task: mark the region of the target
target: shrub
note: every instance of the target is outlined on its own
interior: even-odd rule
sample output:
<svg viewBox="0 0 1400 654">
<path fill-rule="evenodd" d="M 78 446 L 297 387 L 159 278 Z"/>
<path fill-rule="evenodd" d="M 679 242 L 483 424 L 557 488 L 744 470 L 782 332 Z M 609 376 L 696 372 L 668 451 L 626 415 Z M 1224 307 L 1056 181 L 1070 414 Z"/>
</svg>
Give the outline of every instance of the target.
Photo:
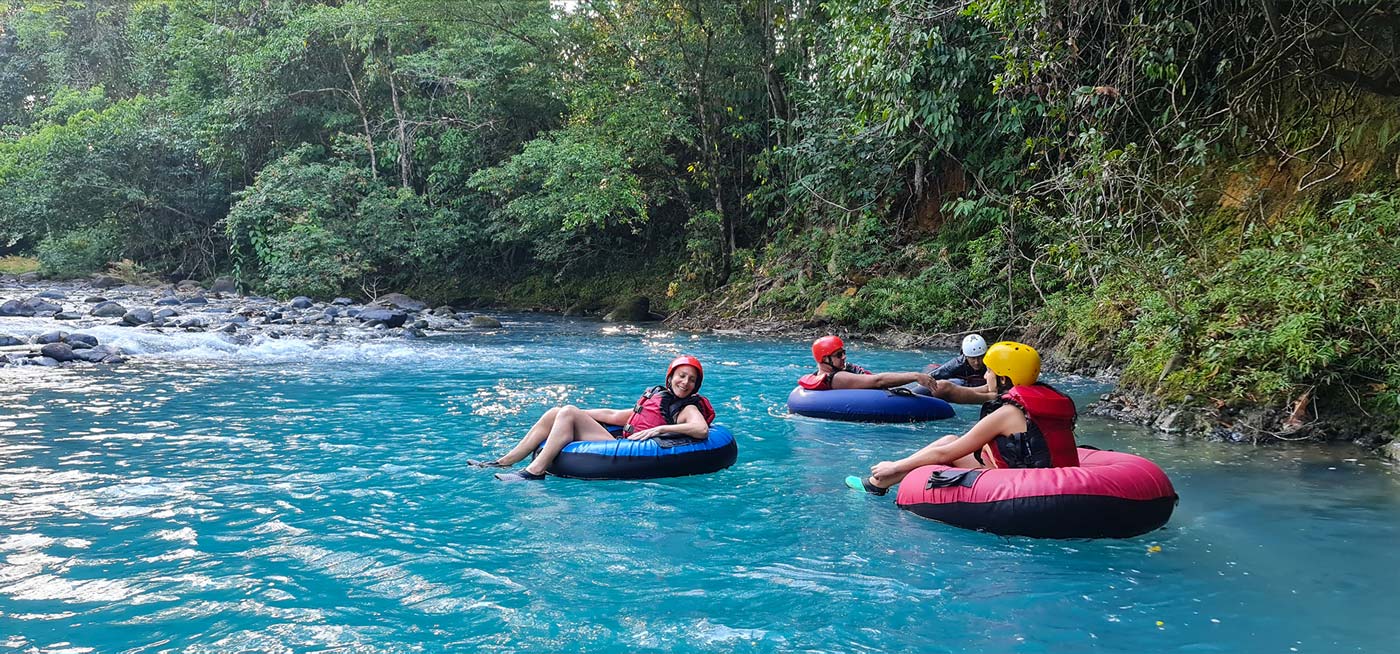
<svg viewBox="0 0 1400 654">
<path fill-rule="evenodd" d="M 37 255 L 43 275 L 60 279 L 67 279 L 85 276 L 102 270 L 118 249 L 120 236 L 111 226 L 103 225 L 82 227 L 59 234 L 45 237 L 37 247 Z"/>
</svg>

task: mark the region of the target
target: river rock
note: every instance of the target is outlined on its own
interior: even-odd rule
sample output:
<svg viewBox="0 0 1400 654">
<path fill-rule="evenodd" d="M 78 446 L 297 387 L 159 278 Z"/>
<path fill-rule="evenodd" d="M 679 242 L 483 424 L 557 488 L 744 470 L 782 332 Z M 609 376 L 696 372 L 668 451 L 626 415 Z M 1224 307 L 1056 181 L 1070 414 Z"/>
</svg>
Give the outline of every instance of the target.
<svg viewBox="0 0 1400 654">
<path fill-rule="evenodd" d="M 83 318 L 82 314 L 72 311 L 65 311 L 67 310 L 54 314 L 53 318 L 56 320 L 77 320 Z"/>
<path fill-rule="evenodd" d="M 502 327 L 502 323 L 494 317 L 482 315 L 475 315 L 470 320 L 470 325 L 475 328 L 498 328 Z"/>
<path fill-rule="evenodd" d="M 201 316 L 187 316 L 176 322 L 179 327 L 190 330 L 198 330 L 207 327 L 208 323 L 207 319 Z"/>
<path fill-rule="evenodd" d="M 106 297 L 100 296 L 89 296 L 84 298 L 83 302 L 89 304 L 99 304 L 108 301 Z"/>
<path fill-rule="evenodd" d="M 304 296 L 299 296 L 292 299 L 289 303 L 291 307 L 299 309 L 307 309 L 314 306 L 314 302 L 311 298 Z"/>
<path fill-rule="evenodd" d="M 42 345 L 65 342 L 68 333 L 60 331 L 51 331 L 33 336 L 30 343 Z"/>
<path fill-rule="evenodd" d="M 328 306 L 323 310 L 323 315 L 328 316 L 333 318 L 339 316 L 341 312 L 341 308 L 337 306 Z"/>
<path fill-rule="evenodd" d="M 73 333 L 68 335 L 65 340 L 74 350 L 87 349 L 98 346 L 98 339 L 91 335 L 83 333 Z"/>
<path fill-rule="evenodd" d="M 44 356 L 34 358 L 30 359 L 34 365 L 38 365 L 46 367 L 56 367 L 61 363 L 52 357 Z"/>
<path fill-rule="evenodd" d="M 173 306 L 182 304 L 182 300 L 178 297 L 171 295 L 157 299 L 153 304 L 156 306 Z"/>
<path fill-rule="evenodd" d="M 352 299 L 344 297 L 338 297 L 333 299 L 330 304 L 338 306 L 348 306 L 354 304 L 354 302 Z"/>
<path fill-rule="evenodd" d="M 385 309 L 368 309 L 359 312 L 355 317 L 364 323 L 364 326 L 370 327 L 383 326 L 387 328 L 395 328 L 400 327 L 407 321 L 407 314 L 402 311 L 397 311 Z"/>
<path fill-rule="evenodd" d="M 373 304 L 385 307 L 395 307 L 409 311 L 421 311 L 429 307 L 426 303 L 412 298 L 400 293 L 391 293 L 378 297 Z"/>
<path fill-rule="evenodd" d="M 236 294 L 237 290 L 237 283 L 233 278 L 224 276 L 216 278 L 209 289 L 211 293 L 222 294 Z"/>
<path fill-rule="evenodd" d="M 26 342 L 12 335 L 6 334 L 0 334 L 0 347 L 19 345 L 25 344 Z"/>
<path fill-rule="evenodd" d="M 37 294 L 36 297 L 61 300 L 67 297 L 65 293 L 55 290 L 46 290 Z"/>
<path fill-rule="evenodd" d="M 123 280 L 110 276 L 104 275 L 100 275 L 93 280 L 91 284 L 92 288 L 105 289 L 109 289 L 125 285 Z"/>
<path fill-rule="evenodd" d="M 43 346 L 40 351 L 42 356 L 50 358 L 58 362 L 67 362 L 76 359 L 73 348 L 69 344 L 63 343 L 50 343 Z"/>
<path fill-rule="evenodd" d="M 62 311 L 63 306 L 50 302 L 45 299 L 36 297 L 23 300 L 22 305 L 34 311 L 36 315 L 41 314 L 51 315 L 58 312 Z"/>
<path fill-rule="evenodd" d="M 444 305 L 436 308 L 432 311 L 433 315 L 441 317 L 453 317 L 455 312 L 452 306 Z"/>
<path fill-rule="evenodd" d="M 17 280 L 21 283 L 35 283 L 40 281 L 40 274 L 34 271 L 18 274 Z"/>
<path fill-rule="evenodd" d="M 73 354 L 74 359 L 94 363 L 101 363 L 106 361 L 109 357 L 120 356 L 120 350 L 110 345 L 105 344 L 96 346 L 92 348 L 74 351 Z"/>
<path fill-rule="evenodd" d="M 642 322 L 654 319 L 650 311 L 650 303 L 648 297 L 638 296 L 629 299 L 607 314 L 603 320 L 607 322 Z"/>
<path fill-rule="evenodd" d="M 137 326 L 147 324 L 151 322 L 155 319 L 153 314 L 149 309 L 141 308 L 136 308 L 125 313 L 122 318 L 122 322 L 126 325 L 133 326 Z"/>
<path fill-rule="evenodd" d="M 0 316 L 7 317 L 31 317 L 35 314 L 32 309 L 25 307 L 19 300 L 9 300 L 0 305 Z"/>
<path fill-rule="evenodd" d="M 181 315 L 179 311 L 168 307 L 157 310 L 154 313 L 155 318 L 160 319 L 167 319 Z"/>
<path fill-rule="evenodd" d="M 183 300 L 181 304 L 190 305 L 207 305 L 208 301 L 206 297 L 202 295 L 195 295 Z"/>
<path fill-rule="evenodd" d="M 103 301 L 92 308 L 90 315 L 97 317 L 123 317 L 127 313 L 127 309 L 118 303 L 110 301 Z"/>
<path fill-rule="evenodd" d="M 190 279 L 184 279 L 175 283 L 174 287 L 177 292 L 182 293 L 193 293 L 202 289 L 201 283 L 196 280 Z"/>
</svg>

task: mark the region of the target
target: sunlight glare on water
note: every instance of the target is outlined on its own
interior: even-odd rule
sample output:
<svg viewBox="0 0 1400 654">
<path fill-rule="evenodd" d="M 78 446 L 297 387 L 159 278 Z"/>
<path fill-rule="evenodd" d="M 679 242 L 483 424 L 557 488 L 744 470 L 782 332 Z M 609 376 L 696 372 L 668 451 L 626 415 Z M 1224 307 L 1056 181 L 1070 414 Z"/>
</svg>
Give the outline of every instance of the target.
<svg viewBox="0 0 1400 654">
<path fill-rule="evenodd" d="M 538 651 L 785 652 L 1007 651 L 1392 652 L 1400 571 L 1400 485 L 1386 463 L 1336 447 L 1257 448 L 1175 440 L 1099 418 L 1080 419 L 1080 442 L 1147 455 L 1170 474 L 1183 501 L 1165 530 L 1123 541 L 1043 541 L 973 533 L 930 522 L 842 486 L 842 477 L 971 425 L 977 407 L 961 407 L 953 420 L 927 425 L 858 425 L 789 417 L 782 403 L 810 362 L 806 342 L 708 335 L 525 315 L 507 317 L 501 330 L 422 340 L 316 344 L 274 339 L 239 348 L 207 335 L 155 335 L 117 328 L 100 336 L 138 354 L 117 368 L 0 368 L 0 649 L 40 652 L 342 652 Z M 501 453 L 549 406 L 627 407 L 677 353 L 694 353 L 707 364 L 703 390 L 739 439 L 739 462 L 719 474 L 657 481 L 501 483 L 464 462 Z M 854 343 L 851 360 L 878 370 L 917 369 L 952 352 L 898 352 Z M 1086 379 L 1052 378 L 1084 407 L 1104 386 Z"/>
</svg>

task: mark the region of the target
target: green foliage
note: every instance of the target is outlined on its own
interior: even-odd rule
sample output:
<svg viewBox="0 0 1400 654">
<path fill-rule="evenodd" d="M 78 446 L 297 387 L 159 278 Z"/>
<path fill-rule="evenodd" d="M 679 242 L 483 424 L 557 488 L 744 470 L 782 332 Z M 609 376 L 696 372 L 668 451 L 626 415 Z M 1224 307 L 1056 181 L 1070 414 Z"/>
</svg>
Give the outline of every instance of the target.
<svg viewBox="0 0 1400 654">
<path fill-rule="evenodd" d="M 278 295 L 311 294 L 324 297 L 367 292 L 372 289 L 399 288 L 443 266 L 461 239 L 446 216 L 426 205 L 421 197 L 409 191 L 389 187 L 350 161 L 325 160 L 323 151 L 307 144 L 263 168 L 254 185 L 240 193 L 225 222 L 228 236 L 235 246 L 235 264 L 239 277 Z"/>
<path fill-rule="evenodd" d="M 109 224 L 78 228 L 47 237 L 39 242 L 36 251 L 41 271 L 45 276 L 61 279 L 84 277 L 103 270 L 119 248 L 118 243 L 119 233 Z"/>
</svg>

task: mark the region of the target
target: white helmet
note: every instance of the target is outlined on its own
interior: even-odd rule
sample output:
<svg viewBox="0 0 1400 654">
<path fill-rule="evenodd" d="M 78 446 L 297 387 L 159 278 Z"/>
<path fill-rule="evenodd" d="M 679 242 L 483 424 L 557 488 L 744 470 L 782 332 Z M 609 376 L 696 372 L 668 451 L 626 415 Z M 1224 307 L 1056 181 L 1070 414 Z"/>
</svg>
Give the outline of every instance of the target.
<svg viewBox="0 0 1400 654">
<path fill-rule="evenodd" d="M 962 340 L 961 349 L 963 355 L 969 357 L 975 357 L 985 355 L 988 349 L 987 343 L 981 335 L 973 333 L 967 336 Z"/>
</svg>

